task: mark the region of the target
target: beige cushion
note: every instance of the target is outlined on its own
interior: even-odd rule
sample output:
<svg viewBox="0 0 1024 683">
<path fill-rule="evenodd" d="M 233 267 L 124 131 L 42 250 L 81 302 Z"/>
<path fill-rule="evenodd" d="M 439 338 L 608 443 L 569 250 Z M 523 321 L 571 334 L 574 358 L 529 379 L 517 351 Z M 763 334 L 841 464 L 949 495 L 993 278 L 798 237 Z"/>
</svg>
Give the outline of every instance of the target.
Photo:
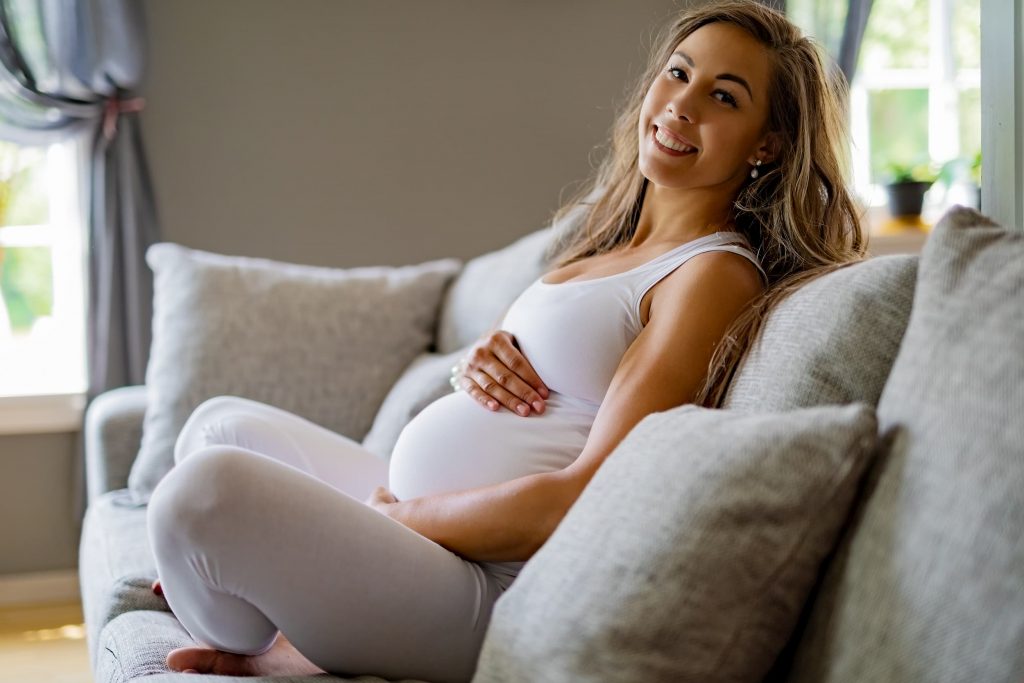
<svg viewBox="0 0 1024 683">
<path fill-rule="evenodd" d="M 759 682 L 789 635 L 824 556 L 831 549 L 876 443 L 876 422 L 871 405 L 810 407 L 786 413 L 748 414 L 687 405 L 647 416 L 629 433 L 601 467 L 546 544 L 527 563 L 510 588 L 497 601 L 473 683 L 568 681 L 631 683 L 643 681 Z"/>
<path fill-rule="evenodd" d="M 868 476 L 870 494 L 859 507 L 830 567 L 798 648 L 790 681 L 824 683 L 883 681 L 890 683 L 959 683 L 992 682 L 1019 683 L 1024 675 L 1024 230 L 1005 230 L 971 209 L 955 207 L 936 225 L 922 251 L 913 312 L 900 351 L 878 405 L 879 427 L 894 439 L 891 451 Z"/>
<path fill-rule="evenodd" d="M 234 395 L 261 401 L 297 414 L 327 428 L 359 441 L 366 435 L 385 396 L 406 367 L 432 344 L 441 297 L 462 263 L 454 258 L 401 267 L 328 268 L 209 253 L 161 242 L 148 248 L 147 261 L 155 273 L 153 339 L 146 379 L 148 397 L 140 452 L 129 475 L 128 486 L 137 502 L 145 504 L 157 483 L 173 465 L 173 445 L 182 426 L 197 405 L 215 395 Z"/>
<path fill-rule="evenodd" d="M 876 405 L 910 316 L 918 256 L 914 255 L 889 255 L 854 263 L 808 283 L 782 301 L 766 320 L 762 335 L 746 354 L 729 387 L 722 407 L 750 412 L 784 410 L 797 407 L 860 401 Z"/>
</svg>

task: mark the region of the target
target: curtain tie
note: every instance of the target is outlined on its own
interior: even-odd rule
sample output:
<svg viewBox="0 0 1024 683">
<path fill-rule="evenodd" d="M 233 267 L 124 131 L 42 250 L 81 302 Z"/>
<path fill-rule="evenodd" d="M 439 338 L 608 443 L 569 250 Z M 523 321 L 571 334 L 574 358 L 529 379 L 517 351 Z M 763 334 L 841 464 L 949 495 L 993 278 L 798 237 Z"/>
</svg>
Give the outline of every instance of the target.
<svg viewBox="0 0 1024 683">
<path fill-rule="evenodd" d="M 105 100 L 103 120 L 103 130 L 105 139 L 109 142 L 113 137 L 116 131 L 118 118 L 121 113 L 137 112 L 142 110 L 145 105 L 145 99 L 140 97 L 128 99 L 121 99 L 116 91 L 115 94 Z"/>
</svg>

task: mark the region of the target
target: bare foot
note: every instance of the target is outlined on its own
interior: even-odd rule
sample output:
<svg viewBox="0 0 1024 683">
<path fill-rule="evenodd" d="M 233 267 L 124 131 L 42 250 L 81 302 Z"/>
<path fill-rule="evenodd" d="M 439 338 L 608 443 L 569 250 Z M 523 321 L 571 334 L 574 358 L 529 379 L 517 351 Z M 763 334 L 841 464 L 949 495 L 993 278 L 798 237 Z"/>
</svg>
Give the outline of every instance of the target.
<svg viewBox="0 0 1024 683">
<path fill-rule="evenodd" d="M 163 593 L 161 583 L 159 579 L 156 579 L 152 585 L 152 591 L 157 595 L 161 597 Z"/>
<path fill-rule="evenodd" d="M 235 654 L 204 647 L 184 647 L 173 650 L 167 655 L 166 663 L 173 671 L 243 676 L 286 675 L 314 675 L 328 673 L 306 659 L 280 632 L 272 648 L 262 655 L 250 656 Z"/>
</svg>

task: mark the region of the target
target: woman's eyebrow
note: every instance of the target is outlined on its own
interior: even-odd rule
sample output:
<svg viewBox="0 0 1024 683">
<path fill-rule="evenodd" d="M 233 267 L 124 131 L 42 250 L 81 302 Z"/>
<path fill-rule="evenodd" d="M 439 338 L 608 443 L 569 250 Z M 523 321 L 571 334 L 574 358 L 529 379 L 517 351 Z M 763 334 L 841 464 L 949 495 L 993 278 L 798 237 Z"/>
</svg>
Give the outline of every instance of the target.
<svg viewBox="0 0 1024 683">
<path fill-rule="evenodd" d="M 746 80 L 739 76 L 728 73 L 724 73 L 716 76 L 716 79 L 732 81 L 741 85 L 746 89 L 752 102 L 754 100 L 751 89 Z M 672 54 L 681 57 L 692 69 L 695 65 L 691 57 L 682 51 L 677 51 Z"/>
</svg>

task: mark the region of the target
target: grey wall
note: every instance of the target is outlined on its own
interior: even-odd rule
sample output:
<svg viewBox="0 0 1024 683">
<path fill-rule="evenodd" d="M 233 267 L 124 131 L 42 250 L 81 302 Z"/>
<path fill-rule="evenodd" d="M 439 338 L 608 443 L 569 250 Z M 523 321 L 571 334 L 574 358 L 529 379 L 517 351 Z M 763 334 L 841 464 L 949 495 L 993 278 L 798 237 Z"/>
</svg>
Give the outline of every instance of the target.
<svg viewBox="0 0 1024 683">
<path fill-rule="evenodd" d="M 558 2 L 268 1 L 157 0 L 145 4 L 153 31 L 152 65 L 143 124 L 152 162 L 165 239 L 204 249 L 326 265 L 404 264 L 444 256 L 473 257 L 544 225 L 561 194 L 590 173 L 590 152 L 604 141 L 627 82 L 644 64 L 644 40 L 677 3 L 669 0 L 563 0 Z"/>
<path fill-rule="evenodd" d="M 578 0 L 509 2 L 354 0 L 146 0 L 151 47 L 142 126 L 151 164 L 164 239 L 201 249 L 321 265 L 407 264 L 446 256 L 471 258 L 543 226 L 563 195 L 589 174 L 630 76 L 641 68 L 649 35 L 682 0 Z M 75 450 L 73 434 L 0 436 L 0 548 L 0 574 L 76 567 L 78 535 L 70 515 L 70 482 Z"/>
</svg>

